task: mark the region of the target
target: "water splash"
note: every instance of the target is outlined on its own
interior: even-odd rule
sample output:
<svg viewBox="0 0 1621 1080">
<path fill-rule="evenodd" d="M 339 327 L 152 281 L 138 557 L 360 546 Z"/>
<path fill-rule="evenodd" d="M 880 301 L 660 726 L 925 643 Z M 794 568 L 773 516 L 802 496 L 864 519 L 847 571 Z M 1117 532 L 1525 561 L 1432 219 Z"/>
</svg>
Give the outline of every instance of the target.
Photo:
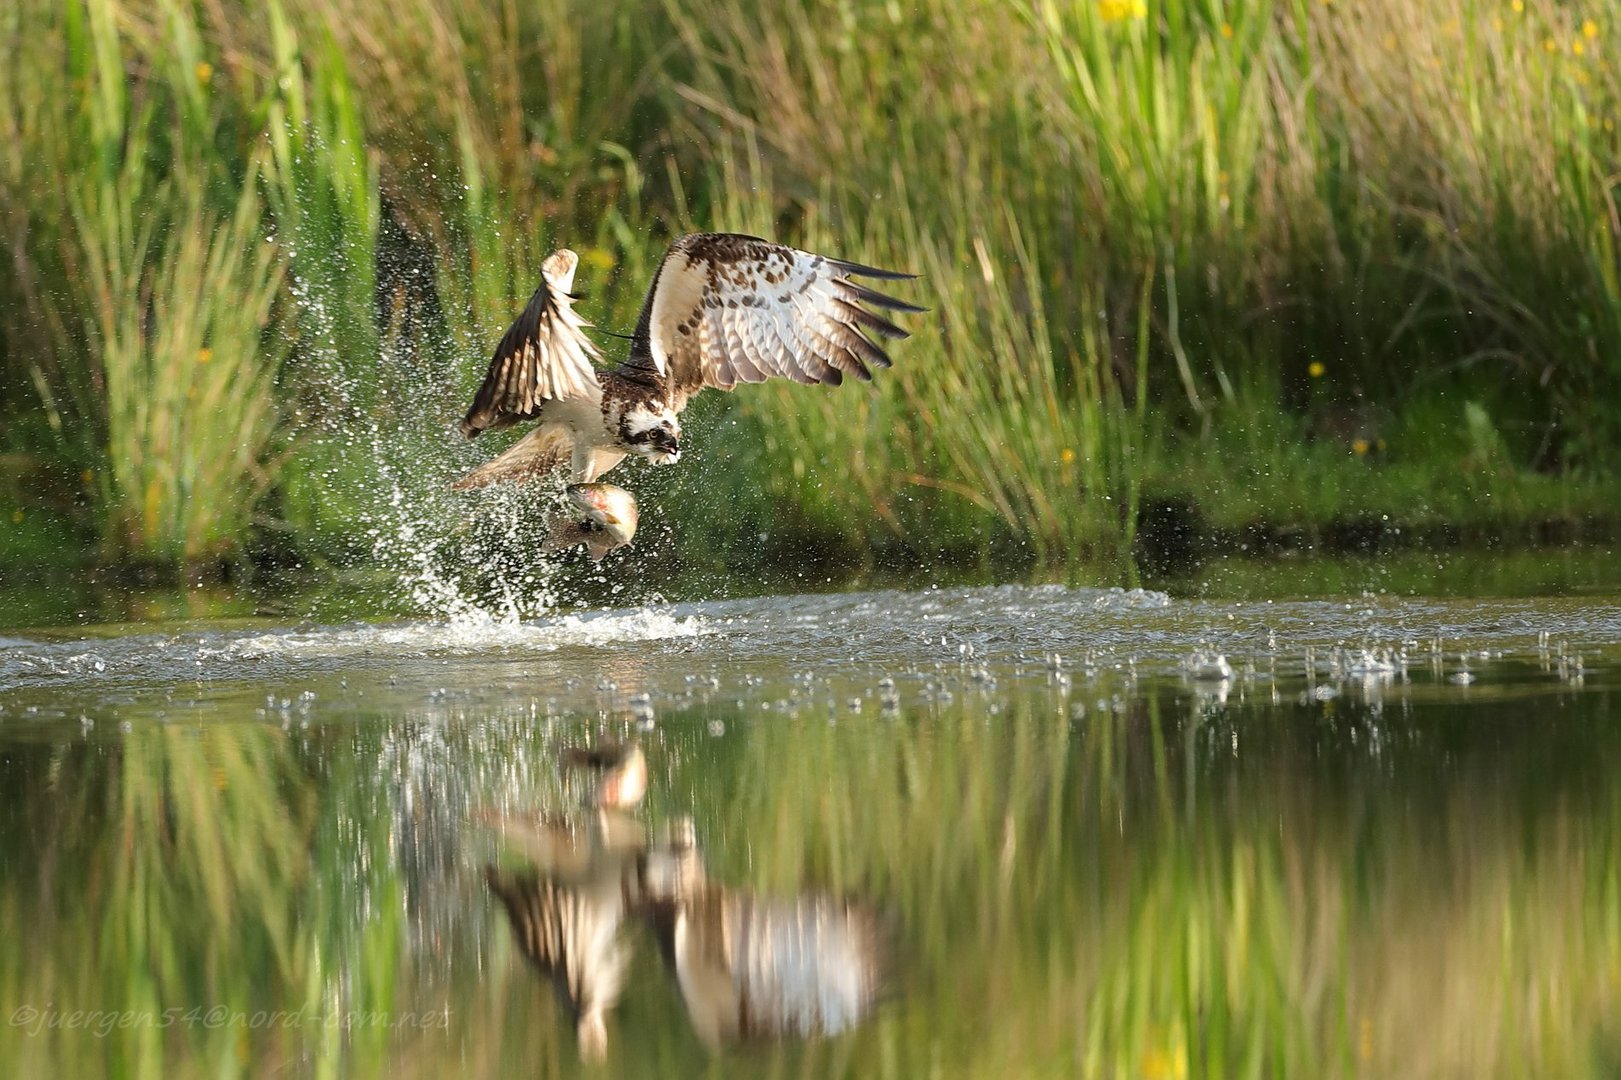
<svg viewBox="0 0 1621 1080">
<path fill-rule="evenodd" d="M 542 554 L 551 516 L 566 512 L 557 489 L 541 485 L 526 487 L 504 485 L 473 492 L 450 492 L 446 484 L 461 471 L 448 452 L 396 439 L 391 457 L 378 455 L 377 466 L 387 494 L 371 506 L 365 532 L 371 543 L 370 560 L 394 574 L 395 602 L 453 624 L 514 626 L 555 609 L 558 601 L 554 585 L 562 558 Z"/>
<path fill-rule="evenodd" d="M 457 369 L 478 365 L 485 345 L 473 330 L 435 335 L 433 341 L 395 340 L 378 343 L 374 365 L 347 364 L 335 344 L 358 336 L 339 332 L 344 319 L 356 317 L 327 302 L 320 290 L 295 283 L 293 290 L 301 336 L 315 343 L 301 358 L 304 380 L 317 401 L 301 412 L 294 436 L 304 444 L 303 462 L 322 462 L 309 470 L 306 498 L 333 536 L 361 538 L 345 557 L 349 563 L 378 569 L 388 608 L 454 623 L 514 625 L 554 610 L 559 604 L 555 583 L 568 555 L 542 555 L 549 520 L 563 509 L 559 485 L 501 485 L 473 492 L 452 492 L 447 485 L 490 454 L 499 437 L 468 446 L 454 430 L 461 405 Z"/>
<path fill-rule="evenodd" d="M 514 624 L 557 607 L 555 582 L 567 556 L 543 557 L 540 549 L 559 498 L 550 490 L 497 489 L 472 493 L 449 492 L 446 485 L 491 453 L 500 436 L 468 446 L 455 431 L 467 383 L 482 369 L 495 327 L 479 324 L 502 316 L 501 285 L 483 288 L 403 237 L 351 132 L 362 123 L 342 86 L 326 101 L 327 86 L 310 88 L 324 104 L 288 126 L 268 182 L 276 242 L 286 260 L 296 342 L 290 342 L 297 408 L 292 435 L 300 453 L 289 477 L 302 529 L 325 537 L 327 554 L 346 567 L 379 570 L 389 609 L 453 622 Z M 449 213 L 478 217 L 476 206 L 446 206 Z M 356 174 L 369 176 L 360 186 L 346 182 Z"/>
<path fill-rule="evenodd" d="M 662 610 L 644 609 L 557 617 L 530 621 L 510 621 L 483 613 L 445 623 L 415 622 L 397 625 L 336 628 L 257 635 L 230 642 L 222 658 L 242 660 L 356 657 L 374 653 L 397 657 L 403 650 L 419 655 L 479 654 L 494 649 L 548 652 L 567 647 L 595 647 L 701 636 L 713 632 L 708 621 L 696 615 L 678 616 Z"/>
</svg>

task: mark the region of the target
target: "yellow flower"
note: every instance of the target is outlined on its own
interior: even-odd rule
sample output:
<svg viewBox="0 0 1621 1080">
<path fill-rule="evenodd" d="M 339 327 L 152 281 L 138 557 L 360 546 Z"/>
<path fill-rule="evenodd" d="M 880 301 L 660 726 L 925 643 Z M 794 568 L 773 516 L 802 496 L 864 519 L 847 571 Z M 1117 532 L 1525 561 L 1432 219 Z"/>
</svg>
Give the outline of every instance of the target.
<svg viewBox="0 0 1621 1080">
<path fill-rule="evenodd" d="M 1524 0 L 1511 0 L 1511 10 L 1517 14 L 1523 13 L 1525 7 Z"/>
<path fill-rule="evenodd" d="M 1220 28 L 1220 33 L 1223 38 L 1228 39 L 1232 39 L 1234 35 L 1234 30 L 1231 24 L 1224 22 Z"/>
<path fill-rule="evenodd" d="M 1146 17 L 1146 0 L 1098 0 L 1098 9 L 1100 17 L 1106 22 L 1113 22 L 1142 19 Z"/>
<path fill-rule="evenodd" d="M 200 61 L 195 68 L 195 75 L 198 82 L 205 85 L 211 81 L 214 69 L 211 64 L 205 61 Z"/>
<path fill-rule="evenodd" d="M 1571 51 L 1573 55 L 1580 56 L 1584 54 L 1585 50 L 1585 46 L 1583 41 L 1579 39 L 1574 41 L 1571 46 Z"/>
<path fill-rule="evenodd" d="M 1169 1049 L 1151 1048 L 1143 1055 L 1141 1067 L 1144 1080 L 1185 1080 L 1187 1073 L 1187 1060 L 1185 1048 L 1181 1046 L 1175 1046 Z"/>
<path fill-rule="evenodd" d="M 1543 47 L 1546 52 L 1551 53 L 1557 52 L 1559 48 L 1557 41 L 1551 36 L 1544 39 Z"/>
<path fill-rule="evenodd" d="M 211 361 L 213 354 L 211 348 L 205 346 L 199 349 L 197 356 L 198 363 L 202 364 L 206 364 Z"/>
<path fill-rule="evenodd" d="M 1360 437 L 1353 440 L 1352 445 L 1353 452 L 1358 456 L 1366 456 L 1371 448 L 1369 441 Z"/>
<path fill-rule="evenodd" d="M 1591 19 L 1587 19 L 1582 23 L 1581 30 L 1582 35 L 1589 40 L 1593 40 L 1598 37 L 1599 29 L 1595 21 Z"/>
<path fill-rule="evenodd" d="M 1312 361 L 1308 367 L 1308 373 L 1311 378 L 1321 378 L 1326 372 L 1326 367 L 1321 361 Z"/>
<path fill-rule="evenodd" d="M 1073 463 L 1076 459 L 1076 453 L 1072 448 L 1066 447 L 1060 451 L 1060 459 L 1065 465 Z"/>
</svg>

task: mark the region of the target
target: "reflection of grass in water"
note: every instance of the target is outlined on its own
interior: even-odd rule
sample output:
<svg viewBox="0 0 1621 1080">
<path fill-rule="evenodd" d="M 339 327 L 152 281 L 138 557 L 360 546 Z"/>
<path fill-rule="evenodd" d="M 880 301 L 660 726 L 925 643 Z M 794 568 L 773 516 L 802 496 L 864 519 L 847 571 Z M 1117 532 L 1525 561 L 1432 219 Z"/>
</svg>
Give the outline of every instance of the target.
<svg viewBox="0 0 1621 1080">
<path fill-rule="evenodd" d="M 148 726 L 116 743 L 82 744 L 54 749 L 47 768 L 29 774 L 50 779 L 24 790 L 22 808 L 46 855 L 25 888 L 14 878 L 4 914 L 5 932 L 13 942 L 42 942 L 44 950 L 7 950 L 6 997 L 42 1008 L 132 1010 L 161 1018 L 168 1008 L 249 1007 L 262 991 L 299 985 L 287 896 L 303 874 L 303 848 L 311 805 L 288 771 L 285 737 L 271 729 L 213 728 L 200 732 Z M 95 1038 L 75 1030 L 12 1041 L 12 1075 L 58 1074 L 69 1061 L 92 1073 L 111 1068 L 148 1076 L 160 1070 L 165 1057 L 184 1048 L 207 1057 L 218 1051 L 217 1040 L 198 1025 L 163 1031 L 152 1024 Z"/>
<path fill-rule="evenodd" d="M 752 727 L 733 798 L 707 829 L 739 840 L 720 849 L 725 875 L 788 891 L 807 878 L 838 888 L 867 889 L 893 903 L 912 956 L 908 993 L 852 1052 L 894 1062 L 896 1075 L 917 1075 L 941 1061 L 952 1075 L 1484 1075 L 1528 1065 L 1537 1074 L 1581 1073 L 1619 991 L 1614 848 L 1621 807 L 1607 794 L 1589 811 L 1504 803 L 1500 782 L 1469 783 L 1434 800 L 1437 817 L 1412 821 L 1402 811 L 1402 786 L 1373 786 L 1389 805 L 1339 806 L 1337 793 L 1294 778 L 1288 738 L 1225 787 L 1196 791 L 1207 764 L 1188 762 L 1198 731 L 1169 721 L 1156 705 L 1092 719 L 1075 732 L 1039 698 L 989 721 L 977 705 L 947 708 L 928 726 L 887 723 L 852 732 L 814 720 Z"/>
<path fill-rule="evenodd" d="M 891 718 L 824 711 L 748 719 L 729 709 L 665 717 L 653 765 L 673 770 L 650 799 L 656 816 L 692 811 L 714 877 L 737 887 L 787 895 L 808 886 L 869 897 L 893 914 L 900 938 L 899 993 L 865 1029 L 829 1043 L 737 1052 L 718 1067 L 779 1075 L 1153 1076 L 1582 1074 L 1595 1072 L 1621 988 L 1617 847 L 1621 813 L 1601 694 L 1566 699 L 1559 728 L 1532 734 L 1513 701 L 1380 719 L 1356 702 L 1198 713 L 1178 692 L 1135 693 L 1108 676 L 1063 699 L 1026 683 Z M 268 1008 L 412 1007 L 420 980 L 445 969 L 453 944 L 435 939 L 405 948 L 403 897 L 434 882 L 403 879 L 389 848 L 399 790 L 369 741 L 327 728 L 302 751 L 274 727 L 138 728 L 122 741 L 33 754 L 5 842 L 8 866 L 37 866 L 32 878 L 8 875 L 0 931 L 39 947 L 6 951 L 0 965 L 4 1000 L 164 1007 L 188 998 Z M 500 929 L 470 945 L 483 961 L 454 975 L 448 1033 L 197 1031 L 9 1040 L 0 1067 L 19 1075 L 116 1069 L 181 1074 L 298 1062 L 301 1069 L 389 1068 L 389 1072 L 570 1075 L 577 1067 L 569 1025 Z M 627 1075 L 692 1074 L 707 1061 L 645 941 L 626 1002 L 610 1021 L 611 1068 Z M 552 736 L 536 724 L 498 723 L 434 767 L 493 798 L 507 758 L 539 763 Z M 455 903 L 487 906 L 489 897 L 450 885 Z M 1117 693 L 1133 702 L 1121 713 L 1097 705 Z M 711 718 L 728 723 L 723 739 L 701 734 Z"/>
<path fill-rule="evenodd" d="M 1225 729 L 1210 759 L 1198 725 L 1173 720 L 1157 702 L 1091 718 L 1073 730 L 1047 698 L 1034 694 L 992 719 L 972 701 L 939 709 L 928 722 L 775 718 L 745 727 L 739 756 L 731 739 L 687 748 L 675 789 L 689 785 L 716 876 L 747 887 L 790 894 L 808 883 L 877 897 L 895 913 L 904 940 L 901 994 L 872 1025 L 847 1039 L 743 1057 L 769 1075 L 1407 1075 L 1584 1074 L 1592 1071 L 1618 990 L 1614 843 L 1621 810 L 1601 779 L 1593 802 L 1509 797 L 1497 768 L 1448 790 L 1427 787 L 1438 754 L 1411 762 L 1424 778 L 1383 783 L 1381 764 L 1341 733 L 1323 750 L 1310 728 L 1332 718 L 1303 710 L 1245 719 L 1246 758 L 1229 768 Z M 695 1068 L 697 1046 L 677 1020 L 673 992 L 633 990 L 611 1028 L 617 1068 Z M 543 1029 L 517 1049 L 567 1072 L 568 1033 L 516 963 L 493 996 L 505 1010 L 540 1009 Z M 1342 767 L 1369 772 L 1367 794 L 1339 783 Z M 512 1037 L 513 1012 L 486 1028 L 492 1041 Z M 1369 731 L 1367 716 L 1346 716 L 1341 727 Z"/>
<path fill-rule="evenodd" d="M 279 1010 L 320 1018 L 337 1008 L 388 1009 L 397 944 L 397 897 L 371 891 L 351 858 L 334 865 L 330 858 L 346 851 L 332 834 L 360 828 L 376 841 L 375 831 L 327 802 L 322 815 L 287 734 L 268 726 L 141 726 L 119 741 L 72 745 L 29 756 L 33 781 L 17 794 L 21 828 L 7 844 L 32 836 L 44 858 L 20 861 L 13 846 L 0 926 L 14 944 L 0 964 L 3 1000 L 69 1017 L 77 1009 L 144 1018 L 117 1028 L 117 1019 L 5 1041 L 0 1068 L 6 1075 L 185 1075 L 288 1067 L 312 1054 L 331 1064 L 341 1060 L 346 1044 L 317 1020 L 252 1027 L 254 1013 Z M 353 759 L 344 759 L 328 774 L 340 792 L 351 790 Z M 376 1052 L 377 1031 L 360 1031 L 348 1043 Z M 354 919 L 360 901 L 377 906 L 371 920 Z"/>
</svg>

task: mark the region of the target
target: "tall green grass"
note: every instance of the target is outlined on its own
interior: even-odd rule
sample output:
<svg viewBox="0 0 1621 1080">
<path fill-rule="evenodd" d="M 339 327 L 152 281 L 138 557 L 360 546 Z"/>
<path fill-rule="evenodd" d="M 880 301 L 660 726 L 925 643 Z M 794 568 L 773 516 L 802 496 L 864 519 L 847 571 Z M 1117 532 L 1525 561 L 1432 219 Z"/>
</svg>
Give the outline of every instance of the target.
<svg viewBox="0 0 1621 1080">
<path fill-rule="evenodd" d="M 829 485 L 841 518 L 862 521 L 910 472 L 945 482 L 1043 555 L 1077 552 L 1074 535 L 1120 535 L 1144 481 L 1190 487 L 1217 515 L 1232 501 L 1266 516 L 1337 514 L 1355 507 L 1289 500 L 1303 484 L 1369 487 L 1363 451 L 1330 435 L 1347 412 L 1423 404 L 1431 424 L 1387 425 L 1386 461 L 1423 459 L 1434 474 L 1403 473 L 1380 508 L 1402 513 L 1414 502 L 1458 503 L 1447 477 L 1468 467 L 1452 440 L 1474 408 L 1501 432 L 1512 469 L 1600 474 L 1613 430 L 1574 399 L 1614 393 L 1614 274 L 1613 165 L 1616 79 L 1603 50 L 1614 34 L 1606 12 L 1492 13 L 1485 4 L 1427 5 L 1027 5 L 1020 19 L 992 19 L 973 5 L 923 5 L 904 18 L 885 8 L 842 8 L 853 17 L 816 19 L 817 4 L 767 15 L 720 1 L 692 16 L 714 59 L 686 97 L 708 114 L 733 160 L 765 160 L 765 174 L 719 170 L 718 186 L 760 210 L 749 221 L 836 219 L 865 248 L 900 221 L 922 222 L 923 231 L 889 247 L 904 261 L 951 237 L 951 257 L 930 262 L 926 287 L 943 315 L 906 357 L 945 400 L 909 400 L 899 423 L 867 423 L 866 409 L 809 405 L 788 392 L 765 398 L 771 425 L 814 416 L 825 445 L 886 446 L 907 464 L 881 459 L 876 485 Z M 1244 444 L 1253 428 L 1287 431 L 1272 458 L 1243 456 L 1225 477 L 1204 468 L 1212 442 Z M 1490 50 L 1489 64 L 1449 65 L 1438 58 L 1468 44 Z M 1018 328 L 980 338 L 947 320 Z M 1533 317 L 1522 284 L 1551 285 Z"/>
<path fill-rule="evenodd" d="M 267 5 L 274 80 L 263 106 L 273 168 L 266 171 L 266 192 L 277 239 L 288 253 L 299 344 L 301 401 L 311 422 L 343 423 L 368 418 L 389 393 L 380 359 L 381 332 L 374 315 L 380 202 L 376 161 L 367 148 L 362 116 L 355 102 L 345 57 L 330 40 L 313 39 L 317 54 L 306 64 L 298 37 L 279 3 Z"/>
<path fill-rule="evenodd" d="M 86 205 L 77 214 L 88 285 L 96 304 L 87 315 L 105 383 L 106 465 L 98 490 L 108 510 L 108 539 L 117 553 L 197 565 L 228 551 L 248 531 L 252 510 L 271 481 L 265 458 L 274 437 L 277 414 L 274 387 L 279 349 L 263 346 L 281 278 L 274 250 L 260 240 L 257 192 L 247 187 L 230 221 L 216 221 L 194 197 L 179 196 L 161 251 L 150 259 L 150 225 L 135 224 L 128 209 L 153 210 L 153 197 L 126 200 L 121 190 L 111 194 L 126 210 L 102 204 Z"/>
<path fill-rule="evenodd" d="M 118 4 L 95 0 L 50 14 L 48 5 L 23 5 L 11 16 L 6 101 L 19 152 L 5 207 L 19 242 L 10 282 L 22 300 L 8 331 L 11 358 L 39 396 L 52 450 L 83 467 L 84 488 L 97 509 L 105 548 L 112 557 L 198 567 L 234 550 L 249 531 L 254 507 L 271 485 L 278 412 L 274 381 L 285 346 L 274 330 L 282 286 L 279 254 L 266 240 L 256 185 L 262 156 L 248 147 L 235 159 L 219 155 L 220 111 L 207 101 L 208 70 L 196 27 L 177 5 L 157 5 L 148 23 L 130 25 Z M 47 106 L 33 89 L 50 77 L 67 85 L 69 108 Z M 142 55 L 146 78 L 133 81 L 129 68 L 144 32 L 157 38 Z"/>
<path fill-rule="evenodd" d="M 89 473 L 92 514 L 112 548 L 158 555 L 199 550 L 128 526 L 145 496 L 116 475 L 157 452 L 152 430 L 109 441 L 105 333 L 85 330 L 97 302 L 84 237 L 119 232 L 126 282 L 171 279 L 176 223 L 237 221 L 256 189 L 258 238 L 275 241 L 278 267 L 247 261 L 238 290 L 276 293 L 256 374 L 289 357 L 275 401 L 287 427 L 245 422 L 253 467 L 202 549 L 241 544 L 252 521 L 342 543 L 344 496 L 329 492 L 335 437 L 357 425 L 435 447 L 497 331 L 530 289 L 539 258 L 564 243 L 583 252 L 582 282 L 604 327 L 626 328 L 661 245 L 684 228 L 745 229 L 926 275 L 910 294 L 932 308 L 871 392 L 758 388 L 710 414 L 754 441 L 754 453 L 716 453 L 670 484 L 684 508 L 671 523 L 732 561 L 819 544 L 868 560 L 1123 561 L 1141 498 L 1208 464 L 1214 446 L 1277 445 L 1292 471 L 1272 516 L 1322 514 L 1286 501 L 1300 486 L 1359 490 L 1366 471 L 1411 460 L 1387 502 L 1439 502 L 1459 459 L 1451 433 L 1484 419 L 1501 440 L 1500 484 L 1516 491 L 1533 472 L 1605 492 L 1621 430 L 1605 403 L 1621 388 L 1621 292 L 1615 202 L 1621 93 L 1614 12 L 1546 2 L 1283 4 L 1268 0 L 894 5 L 871 0 L 486 6 L 446 0 L 191 4 L 180 0 L 25 0 L 0 17 L 0 131 L 17 150 L 0 167 L 0 204 L 14 252 L 0 275 L 4 407 L 11 450 L 56 456 Z M 1247 462 L 1196 484 L 1209 506 L 1240 505 L 1265 462 Z M 1384 423 L 1357 452 L 1345 416 L 1398 416 L 1417 402 L 1433 424 Z M 1290 454 L 1313 443 L 1345 454 Z"/>
</svg>

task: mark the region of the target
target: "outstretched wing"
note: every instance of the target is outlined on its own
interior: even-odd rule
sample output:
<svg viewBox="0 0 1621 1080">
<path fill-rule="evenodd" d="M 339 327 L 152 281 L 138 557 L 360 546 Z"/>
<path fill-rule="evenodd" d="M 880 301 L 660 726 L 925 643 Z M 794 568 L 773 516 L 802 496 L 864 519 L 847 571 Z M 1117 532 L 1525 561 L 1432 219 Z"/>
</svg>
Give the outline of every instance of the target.
<svg viewBox="0 0 1621 1080">
<path fill-rule="evenodd" d="M 601 355 L 582 330 L 588 324 L 573 311 L 571 291 L 579 258 L 567 249 L 553 253 L 544 263 L 542 281 L 526 307 L 497 345 L 485 378 L 461 424 L 462 435 L 471 439 L 484 430 L 497 430 L 536 416 L 544 401 L 588 395 L 599 391 L 592 359 Z"/>
<path fill-rule="evenodd" d="M 707 386 L 730 391 L 738 382 L 755 383 L 776 375 L 808 384 L 840 384 L 846 375 L 870 381 L 872 367 L 889 367 L 890 359 L 873 337 L 903 339 L 908 333 L 863 305 L 907 313 L 926 310 L 858 284 L 853 278 L 907 279 L 915 275 L 882 270 L 778 245 L 756 237 L 733 234 L 691 234 L 678 239 L 667 252 L 644 304 L 626 365 L 669 377 L 676 392 L 687 396 Z"/>
</svg>

